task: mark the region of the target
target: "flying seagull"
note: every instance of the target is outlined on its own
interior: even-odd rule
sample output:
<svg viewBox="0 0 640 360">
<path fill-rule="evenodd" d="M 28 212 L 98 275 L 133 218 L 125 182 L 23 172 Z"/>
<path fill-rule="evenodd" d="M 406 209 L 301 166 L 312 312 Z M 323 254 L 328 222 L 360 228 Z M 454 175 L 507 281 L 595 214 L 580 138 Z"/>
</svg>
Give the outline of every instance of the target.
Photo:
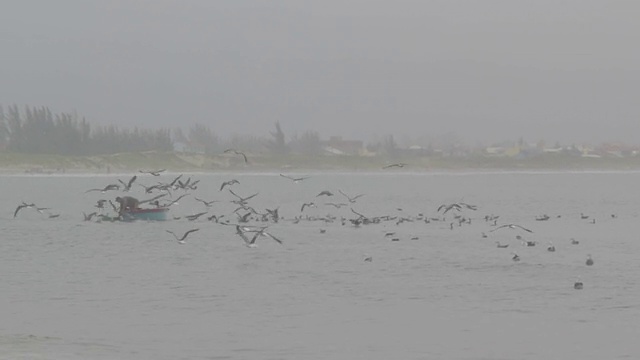
<svg viewBox="0 0 640 360">
<path fill-rule="evenodd" d="M 121 187 L 117 184 L 110 184 L 101 189 L 90 189 L 84 192 L 86 193 L 94 191 L 100 191 L 101 193 L 105 193 L 106 191 L 115 190 L 119 190 L 120 188 Z"/>
<path fill-rule="evenodd" d="M 195 197 L 195 200 L 201 202 L 207 207 L 211 207 L 213 203 L 218 202 L 218 200 L 214 200 L 208 201 Z"/>
<path fill-rule="evenodd" d="M 139 170 L 140 173 L 145 173 L 150 174 L 154 176 L 160 176 L 160 173 L 166 171 L 166 169 L 161 169 L 157 170 L 147 171 Z"/>
<path fill-rule="evenodd" d="M 233 153 L 237 155 L 241 155 L 243 157 L 245 164 L 248 164 L 248 160 L 246 155 L 242 152 L 235 149 L 230 148 L 225 150 L 224 153 Z"/>
<path fill-rule="evenodd" d="M 24 208 L 28 208 L 35 207 L 35 204 L 31 203 L 32 204 L 28 204 L 24 202 L 21 203 L 23 204 L 21 204 L 16 208 L 14 212 L 14 216 L 13 217 L 15 218 L 20 210 Z"/>
<path fill-rule="evenodd" d="M 93 212 L 87 215 L 87 214 L 83 212 L 84 220 L 85 221 L 90 221 L 92 217 L 97 215 L 97 212 Z"/>
<path fill-rule="evenodd" d="M 234 184 L 239 184 L 239 181 L 235 179 L 231 179 L 233 180 L 226 181 L 222 183 L 219 191 L 221 191 L 223 190 L 225 186 L 230 186 Z"/>
<path fill-rule="evenodd" d="M 119 179 L 118 180 L 123 186 L 123 191 L 127 192 L 128 191 L 130 190 L 133 183 L 137 178 L 138 177 L 134 175 L 127 183 Z"/>
<path fill-rule="evenodd" d="M 365 194 L 361 194 L 351 197 L 340 190 L 338 190 L 341 194 L 347 198 L 350 203 L 355 203 L 357 199 L 364 195 Z"/>
<path fill-rule="evenodd" d="M 260 236 L 269 237 L 275 241 L 282 245 L 282 241 L 277 238 L 273 235 L 272 234 L 265 231 L 268 228 L 264 227 L 258 230 L 251 230 L 248 232 L 255 232 L 255 236 L 251 239 L 250 244 L 253 245 L 258 237 Z"/>
<path fill-rule="evenodd" d="M 252 195 L 246 197 L 242 197 L 233 192 L 230 188 L 229 191 L 232 195 L 236 196 L 239 200 L 233 200 L 232 202 L 237 204 L 244 205 L 245 205 L 247 201 L 254 197 L 258 195 L 258 193 L 256 193 Z"/>
<path fill-rule="evenodd" d="M 280 176 L 291 180 L 295 183 L 297 183 L 304 180 L 309 178 L 309 176 L 297 177 L 293 177 L 282 174 L 280 174 Z"/>
<path fill-rule="evenodd" d="M 187 215 L 184 217 L 190 221 L 193 221 L 197 219 L 201 216 L 207 214 L 206 210 L 205 212 L 202 212 L 191 215 Z"/>
<path fill-rule="evenodd" d="M 325 205 L 327 205 L 334 206 L 334 207 L 339 209 L 340 208 L 344 206 L 345 206 L 349 205 L 345 203 L 325 203 Z"/>
<path fill-rule="evenodd" d="M 316 197 L 323 196 L 333 196 L 333 193 L 327 190 L 323 190 L 325 191 L 321 191 L 317 196 L 316 194 Z"/>
<path fill-rule="evenodd" d="M 408 164 L 402 163 L 393 163 L 395 164 L 390 164 L 382 167 L 382 169 L 386 169 L 395 167 L 402 168 Z"/>
<path fill-rule="evenodd" d="M 440 212 L 440 210 L 444 209 L 443 215 L 444 213 L 445 215 L 448 211 L 453 210 L 460 211 L 464 208 L 466 208 L 472 210 L 477 210 L 477 206 L 468 204 L 461 202 L 460 203 L 444 204 L 440 205 L 437 210 L 437 212 Z"/>
<path fill-rule="evenodd" d="M 184 244 L 186 238 L 190 233 L 195 232 L 199 230 L 197 227 L 196 229 L 192 229 L 185 232 L 182 236 L 183 237 L 178 237 L 175 233 L 169 230 L 167 230 L 165 231 L 173 235 L 180 244 Z"/>
<path fill-rule="evenodd" d="M 303 203 L 301 207 L 301 212 L 303 212 L 306 206 L 307 207 L 316 207 L 315 203 L 311 202 L 307 203 Z"/>
<path fill-rule="evenodd" d="M 533 233 L 533 231 L 531 230 L 516 224 L 507 224 L 499 226 L 496 228 L 489 231 L 492 232 L 498 230 L 502 228 L 507 228 L 514 229 L 519 228 L 530 233 Z"/>
</svg>

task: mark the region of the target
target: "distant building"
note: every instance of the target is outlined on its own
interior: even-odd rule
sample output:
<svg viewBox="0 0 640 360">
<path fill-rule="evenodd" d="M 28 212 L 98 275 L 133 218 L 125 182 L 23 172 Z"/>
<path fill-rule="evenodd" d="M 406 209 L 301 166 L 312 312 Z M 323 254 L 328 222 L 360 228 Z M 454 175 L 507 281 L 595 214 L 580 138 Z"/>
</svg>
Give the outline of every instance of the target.
<svg viewBox="0 0 640 360">
<path fill-rule="evenodd" d="M 174 142 L 173 147 L 175 152 L 185 153 L 204 154 L 205 152 L 203 147 L 191 144 L 189 144 L 182 142 Z"/>
<path fill-rule="evenodd" d="M 326 151 L 332 154 L 339 155 L 359 155 L 363 153 L 364 149 L 364 145 L 362 141 L 358 140 L 344 140 L 339 136 L 331 136 L 328 141 L 323 141 L 322 144 Z"/>
</svg>

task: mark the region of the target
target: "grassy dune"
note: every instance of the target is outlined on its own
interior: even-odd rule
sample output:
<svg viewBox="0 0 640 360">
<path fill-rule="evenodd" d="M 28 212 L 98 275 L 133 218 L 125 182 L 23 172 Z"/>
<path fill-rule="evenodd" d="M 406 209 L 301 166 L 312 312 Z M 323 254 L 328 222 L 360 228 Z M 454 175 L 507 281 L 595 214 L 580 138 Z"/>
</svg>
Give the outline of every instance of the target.
<svg viewBox="0 0 640 360">
<path fill-rule="evenodd" d="M 142 152 L 140 153 L 126 153 L 98 156 L 66 156 L 42 154 L 0 153 L 0 168 L 2 172 L 19 173 L 82 173 L 132 172 L 142 169 L 167 169 L 171 171 L 279 171 L 316 170 L 372 171 L 381 169 L 383 165 L 395 162 L 403 162 L 409 165 L 403 170 L 418 171 L 443 170 L 588 170 L 596 169 L 607 170 L 640 170 L 640 158 L 587 158 L 552 155 L 544 155 L 529 159 L 495 158 L 479 156 L 460 158 L 430 157 L 413 157 L 401 159 L 390 159 L 379 157 L 341 156 L 319 156 L 311 157 L 300 155 L 290 155 L 279 157 L 263 155 L 249 155 L 249 164 L 245 164 L 241 157 L 228 154 L 212 155 L 189 154 L 170 152 Z M 403 171 L 396 169 L 392 171 Z"/>
</svg>

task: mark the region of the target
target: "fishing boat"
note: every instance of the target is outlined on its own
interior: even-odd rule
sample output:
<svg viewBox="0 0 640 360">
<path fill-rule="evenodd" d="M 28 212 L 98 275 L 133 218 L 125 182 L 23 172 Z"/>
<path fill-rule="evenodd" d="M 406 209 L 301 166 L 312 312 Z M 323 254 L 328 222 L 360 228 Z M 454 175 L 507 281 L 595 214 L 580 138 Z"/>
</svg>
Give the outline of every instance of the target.
<svg viewBox="0 0 640 360">
<path fill-rule="evenodd" d="M 122 219 L 125 221 L 143 220 L 148 221 L 163 221 L 167 220 L 168 207 L 161 207 L 159 208 L 140 208 L 129 210 L 123 213 Z"/>
</svg>

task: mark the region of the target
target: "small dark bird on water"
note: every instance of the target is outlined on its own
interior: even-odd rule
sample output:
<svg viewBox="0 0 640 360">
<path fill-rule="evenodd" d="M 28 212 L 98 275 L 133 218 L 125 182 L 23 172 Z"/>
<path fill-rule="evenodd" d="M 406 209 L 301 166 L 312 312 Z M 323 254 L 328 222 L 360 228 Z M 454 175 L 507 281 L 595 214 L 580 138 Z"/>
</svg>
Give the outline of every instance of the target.
<svg viewBox="0 0 640 360">
<path fill-rule="evenodd" d="M 588 266 L 592 266 L 594 263 L 593 259 L 592 259 L 591 255 L 588 255 L 588 257 L 586 261 L 586 265 Z"/>
<path fill-rule="evenodd" d="M 191 233 L 198 231 L 200 230 L 197 227 L 196 229 L 192 229 L 187 231 L 180 237 L 179 237 L 173 232 L 169 230 L 167 230 L 165 231 L 173 235 L 177 241 L 181 244 L 184 244 L 185 242 L 186 237 Z"/>
<path fill-rule="evenodd" d="M 580 290 L 583 289 L 583 283 L 580 281 L 576 281 L 574 284 L 574 289 Z"/>
</svg>

